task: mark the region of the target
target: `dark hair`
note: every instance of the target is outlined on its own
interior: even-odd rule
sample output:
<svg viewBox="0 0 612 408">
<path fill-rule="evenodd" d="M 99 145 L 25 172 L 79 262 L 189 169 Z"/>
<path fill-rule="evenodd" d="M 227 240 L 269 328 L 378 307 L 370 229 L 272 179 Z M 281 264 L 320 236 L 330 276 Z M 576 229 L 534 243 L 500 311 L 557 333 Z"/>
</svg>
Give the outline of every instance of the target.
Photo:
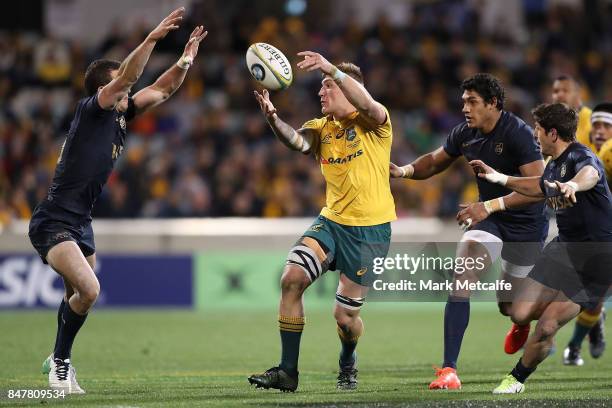
<svg viewBox="0 0 612 408">
<path fill-rule="evenodd" d="M 115 60 L 103 59 L 99 59 L 92 62 L 88 67 L 85 74 L 84 83 L 84 87 L 87 95 L 90 96 L 95 95 L 99 87 L 107 84 L 112 80 L 110 72 L 119 69 L 121 63 Z"/>
<path fill-rule="evenodd" d="M 598 112 L 596 111 L 612 113 L 612 102 L 606 102 L 598 104 L 594 107 L 592 112 Z"/>
<path fill-rule="evenodd" d="M 578 120 L 578 116 L 575 110 L 562 103 L 553 103 L 549 104 L 541 104 L 531 111 L 536 122 L 548 133 L 552 128 L 556 129 L 559 136 L 564 142 L 571 142 L 575 141 L 575 136 Z"/>
<path fill-rule="evenodd" d="M 364 83 L 364 78 L 360 68 L 356 65 L 352 63 L 348 62 L 343 62 L 335 66 L 339 69 L 339 70 L 348 75 L 363 85 Z"/>
<path fill-rule="evenodd" d="M 555 77 L 553 82 L 558 81 L 569 81 L 573 83 L 576 88 L 580 88 L 581 86 L 580 82 L 577 79 L 570 75 L 566 74 L 562 74 Z"/>
<path fill-rule="evenodd" d="M 478 73 L 473 76 L 468 78 L 463 81 L 460 87 L 462 91 L 474 91 L 482 97 L 485 103 L 489 104 L 493 103 L 493 99 L 496 98 L 496 108 L 502 111 L 504 103 L 504 89 L 499 79 L 492 75 L 487 73 Z"/>
</svg>

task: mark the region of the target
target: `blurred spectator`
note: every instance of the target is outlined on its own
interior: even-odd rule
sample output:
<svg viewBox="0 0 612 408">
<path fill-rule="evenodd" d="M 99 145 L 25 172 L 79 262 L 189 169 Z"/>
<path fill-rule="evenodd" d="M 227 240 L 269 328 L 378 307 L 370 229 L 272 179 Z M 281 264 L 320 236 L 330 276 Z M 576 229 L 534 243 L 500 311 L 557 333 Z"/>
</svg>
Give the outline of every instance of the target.
<svg viewBox="0 0 612 408">
<path fill-rule="evenodd" d="M 393 1 L 395 13 L 380 14 L 378 3 L 365 0 L 333 2 L 344 13 L 328 13 L 329 3 L 324 0 L 310 0 L 305 15 L 287 17 L 279 7 L 236 7 L 232 1 L 194 1 L 182 28 L 159 44 L 137 89 L 148 84 L 179 55 L 185 37 L 193 26 L 202 22 L 211 32 L 182 88 L 162 107 L 138 117 L 129 127 L 128 145 L 93 212 L 98 217 L 274 216 L 314 216 L 325 203 L 325 185 L 316 160 L 288 150 L 276 140 L 260 113 L 250 91 L 255 86 L 244 64 L 245 49 L 253 41 L 266 41 L 278 46 L 296 63 L 295 52 L 306 49 L 318 50 L 333 61 L 351 60 L 362 66 L 370 92 L 390 109 L 394 127 L 393 161 L 405 163 L 442 144 L 449 130 L 462 120 L 459 89 L 460 80 L 479 71 L 488 71 L 503 79 L 508 95 L 507 107 L 530 122 L 530 108 L 549 97 L 550 80 L 562 72 L 584 80 L 587 104 L 612 97 L 611 43 L 610 2 L 519 0 L 508 1 L 454 0 L 409 3 Z M 15 218 L 29 218 L 34 205 L 45 196 L 77 99 L 81 97 L 83 72 L 90 61 L 103 56 L 119 59 L 144 36 L 143 26 L 124 27 L 115 22 L 97 44 L 86 46 L 77 38 L 67 41 L 27 32 L 0 32 L 0 226 Z M 392 181 L 399 216 L 453 216 L 461 202 L 478 199 L 472 174 L 462 161 L 449 171 L 426 182 Z M 277 108 L 294 127 L 321 113 L 317 94 L 321 77 L 296 71 L 293 86 L 272 96 Z"/>
</svg>

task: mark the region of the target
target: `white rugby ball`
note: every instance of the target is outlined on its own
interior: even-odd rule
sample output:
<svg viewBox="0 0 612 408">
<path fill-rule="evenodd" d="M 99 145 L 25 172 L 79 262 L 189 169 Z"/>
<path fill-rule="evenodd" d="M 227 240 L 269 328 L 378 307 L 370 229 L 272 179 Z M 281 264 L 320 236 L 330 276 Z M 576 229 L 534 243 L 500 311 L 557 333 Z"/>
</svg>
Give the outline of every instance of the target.
<svg viewBox="0 0 612 408">
<path fill-rule="evenodd" d="M 266 43 L 254 43 L 248 49 L 246 55 L 246 60 L 247 66 L 252 76 L 267 89 L 276 90 L 285 89 L 291 85 L 293 78 L 291 64 L 284 54 L 276 48 Z"/>
</svg>

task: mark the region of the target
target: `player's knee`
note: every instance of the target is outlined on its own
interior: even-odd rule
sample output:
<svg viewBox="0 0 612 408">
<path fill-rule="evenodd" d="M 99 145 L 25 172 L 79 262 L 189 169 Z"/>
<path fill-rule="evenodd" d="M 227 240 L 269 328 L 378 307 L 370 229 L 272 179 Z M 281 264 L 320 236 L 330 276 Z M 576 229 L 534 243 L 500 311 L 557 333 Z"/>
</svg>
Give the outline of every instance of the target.
<svg viewBox="0 0 612 408">
<path fill-rule="evenodd" d="M 518 325 L 525 325 L 531 322 L 532 318 L 532 314 L 530 309 L 519 306 L 515 304 L 510 313 L 510 317 L 513 322 Z"/>
<path fill-rule="evenodd" d="M 352 327 L 353 327 L 356 321 L 359 317 L 359 310 L 351 310 L 344 308 L 340 306 L 336 306 L 334 310 L 334 317 L 338 325 L 342 330 L 347 331 Z"/>
<path fill-rule="evenodd" d="M 501 314 L 505 316 L 510 316 L 511 314 L 512 303 L 510 302 L 499 301 L 498 304 L 498 308 Z"/>
<path fill-rule="evenodd" d="M 535 331 L 537 337 L 541 339 L 546 339 L 554 337 L 554 336 L 559 329 L 559 325 L 556 319 L 547 319 L 539 321 Z"/>
<path fill-rule="evenodd" d="M 304 291 L 309 284 L 308 280 L 305 275 L 300 269 L 299 267 L 289 266 L 285 269 L 280 281 L 281 289 L 284 292 L 289 292 L 300 293 Z"/>
<path fill-rule="evenodd" d="M 93 306 L 97 299 L 99 295 L 100 291 L 100 286 L 98 281 L 94 280 L 88 284 L 83 287 L 79 292 L 80 298 L 82 303 L 88 307 Z"/>
</svg>

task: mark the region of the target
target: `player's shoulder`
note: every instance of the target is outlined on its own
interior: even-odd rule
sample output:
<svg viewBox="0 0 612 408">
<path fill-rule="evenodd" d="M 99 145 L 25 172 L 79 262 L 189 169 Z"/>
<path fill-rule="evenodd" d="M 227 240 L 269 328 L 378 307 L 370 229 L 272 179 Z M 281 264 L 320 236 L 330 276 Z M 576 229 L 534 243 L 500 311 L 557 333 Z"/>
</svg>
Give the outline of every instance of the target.
<svg viewBox="0 0 612 408">
<path fill-rule="evenodd" d="M 515 114 L 511 112 L 507 111 L 503 111 L 500 119 L 506 131 L 525 133 L 531 135 L 533 134 L 533 130 L 522 118 Z"/>
<path fill-rule="evenodd" d="M 597 155 L 587 146 L 577 141 L 572 143 L 567 148 L 570 149 L 569 154 L 570 158 L 574 160 L 581 160 L 587 158 L 598 160 Z"/>
<path fill-rule="evenodd" d="M 463 120 L 463 121 L 453 127 L 449 133 L 452 136 L 458 137 L 459 136 L 465 136 L 475 134 L 476 130 L 472 128 L 469 127 L 467 121 Z"/>
<path fill-rule="evenodd" d="M 325 117 L 314 118 L 306 121 L 301 127 L 301 129 L 308 129 L 319 130 L 323 129 L 330 119 L 328 116 L 323 116 Z"/>
</svg>

